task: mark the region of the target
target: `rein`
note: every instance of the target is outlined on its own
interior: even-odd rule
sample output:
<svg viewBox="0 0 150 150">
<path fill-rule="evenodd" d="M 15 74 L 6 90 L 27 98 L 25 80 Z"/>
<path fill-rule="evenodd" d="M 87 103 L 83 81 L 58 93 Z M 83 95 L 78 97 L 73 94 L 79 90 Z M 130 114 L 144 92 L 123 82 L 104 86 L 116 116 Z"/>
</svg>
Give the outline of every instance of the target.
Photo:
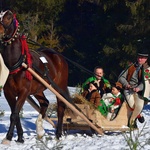
<svg viewBox="0 0 150 150">
<path fill-rule="evenodd" d="M 52 52 L 60 55 L 66 59 L 68 61 L 77 67 L 81 69 L 90 75 L 94 75 L 95 74 L 91 71 L 87 69 L 81 65 L 80 65 L 77 63 L 73 61 L 61 54 L 61 53 L 49 48 L 42 45 L 37 42 L 34 41 L 29 38 L 27 39 L 29 40 L 28 43 L 40 46 L 42 48 L 44 48 Z"/>
<path fill-rule="evenodd" d="M 83 71 L 91 76 L 96 75 L 98 75 L 93 72 L 87 69 L 83 66 L 73 61 L 61 54 L 61 53 L 49 48 L 44 46 L 39 43 L 34 41 L 29 38 L 28 39 L 28 43 L 40 46 L 41 48 L 45 48 L 45 49 L 50 51 L 51 52 L 61 55 L 63 57 L 69 62 L 75 66 Z M 116 84 L 114 82 L 110 82 L 112 84 Z"/>
</svg>

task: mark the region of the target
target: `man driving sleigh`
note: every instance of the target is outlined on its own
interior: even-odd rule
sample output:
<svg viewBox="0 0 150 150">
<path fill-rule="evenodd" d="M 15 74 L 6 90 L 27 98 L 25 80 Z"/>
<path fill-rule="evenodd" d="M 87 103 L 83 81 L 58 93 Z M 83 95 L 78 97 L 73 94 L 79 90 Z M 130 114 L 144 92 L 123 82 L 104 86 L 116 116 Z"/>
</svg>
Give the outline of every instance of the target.
<svg viewBox="0 0 150 150">
<path fill-rule="evenodd" d="M 137 120 L 141 123 L 143 123 L 145 120 L 141 113 L 145 104 L 147 103 L 150 96 L 150 67 L 148 64 L 148 58 L 149 56 L 148 49 L 144 48 L 145 49 L 141 48 L 142 51 L 138 51 L 137 57 L 137 61 L 134 63 L 128 66 L 120 75 L 118 81 L 123 85 L 124 93 L 125 97 L 130 108 L 132 112 L 132 113 L 129 119 L 129 124 L 128 124 L 130 128 L 137 128 Z"/>
</svg>

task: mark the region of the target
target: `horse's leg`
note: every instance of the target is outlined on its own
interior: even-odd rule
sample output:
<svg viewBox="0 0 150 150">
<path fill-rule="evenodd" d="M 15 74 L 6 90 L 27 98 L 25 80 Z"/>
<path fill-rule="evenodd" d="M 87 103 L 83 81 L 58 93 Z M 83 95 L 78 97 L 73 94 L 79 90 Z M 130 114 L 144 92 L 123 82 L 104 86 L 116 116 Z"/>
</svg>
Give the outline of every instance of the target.
<svg viewBox="0 0 150 150">
<path fill-rule="evenodd" d="M 17 141 L 22 143 L 24 142 L 23 137 L 23 131 L 20 121 L 19 113 L 25 101 L 25 99 L 27 96 L 27 91 L 25 90 L 22 92 L 20 92 L 20 96 L 18 96 L 17 101 L 15 97 L 13 99 L 12 98 L 8 101 L 11 108 L 12 114 L 11 112 L 10 121 L 10 126 L 6 136 L 6 139 L 11 141 L 12 139 L 14 128 L 16 124 L 17 129 L 18 139 Z M 14 102 L 15 100 L 15 105 L 10 104 L 12 103 L 12 99 L 13 101 Z M 7 95 L 5 95 L 6 97 L 7 100 Z"/>
<path fill-rule="evenodd" d="M 19 117 L 16 124 L 17 131 L 18 137 L 17 142 L 24 143 L 23 136 L 23 131 L 20 120 L 20 117 Z"/>
<path fill-rule="evenodd" d="M 17 142 L 24 143 L 23 136 L 23 131 L 22 126 L 20 120 L 20 116 L 19 115 L 20 111 L 23 106 L 25 102 L 25 100 L 27 96 L 28 95 L 24 93 L 24 95 L 22 92 L 21 97 L 18 97 L 16 105 L 15 110 L 13 114 L 13 120 L 15 123 L 17 129 L 17 133 L 18 137 Z"/>
<path fill-rule="evenodd" d="M 36 121 L 36 126 L 37 136 L 39 139 L 42 138 L 45 132 L 43 126 L 42 127 L 43 123 L 43 119 L 45 116 L 45 114 L 47 110 L 49 103 L 49 102 L 45 96 L 43 92 L 42 92 L 40 93 L 39 93 L 33 96 L 39 101 L 39 103 L 41 108 L 40 109 L 40 113 Z"/>
<path fill-rule="evenodd" d="M 49 103 L 49 102 L 45 96 L 43 92 L 42 92 L 40 93 L 39 93 L 33 96 L 39 101 L 39 103 L 41 108 L 40 109 L 40 113 L 42 116 L 43 119 L 45 116 L 45 114 L 47 110 Z"/>
<path fill-rule="evenodd" d="M 14 115 L 12 115 L 15 109 L 16 103 L 16 98 L 12 96 L 11 97 L 8 93 L 6 94 L 5 95 L 6 99 L 9 105 L 11 110 L 10 121 L 10 126 L 5 139 L 3 139 L 2 144 L 10 144 L 11 139 L 12 140 L 14 128 L 15 124 L 14 126 L 14 122 L 11 121 L 13 120 L 12 117 Z M 5 91 L 4 92 L 5 94 Z"/>
<path fill-rule="evenodd" d="M 56 94 L 57 100 L 57 113 L 58 121 L 56 131 L 56 138 L 59 139 L 61 137 L 62 133 L 63 125 L 63 121 L 64 113 L 66 106 L 61 100 L 61 99 L 58 98 Z M 56 85 L 59 85 L 59 88 L 63 91 L 63 95 L 67 97 L 70 97 L 69 92 L 67 86 L 67 81 L 66 83 L 68 76 L 67 78 L 67 74 L 65 77 L 64 75 L 62 79 L 61 77 L 61 81 Z"/>
<path fill-rule="evenodd" d="M 58 121 L 56 131 L 56 138 L 59 139 L 61 137 L 62 133 L 62 131 L 63 119 L 65 108 L 65 104 L 57 98 L 57 106 L 58 104 L 57 109 L 57 113 Z"/>
<path fill-rule="evenodd" d="M 11 114 L 10 121 L 11 122 L 9 130 L 6 137 L 8 140 L 11 140 L 13 135 L 13 131 L 16 124 L 18 138 L 17 141 L 17 142 L 24 143 L 23 136 L 23 131 L 20 120 L 19 113 L 16 112 L 15 114 L 15 112 Z"/>
</svg>

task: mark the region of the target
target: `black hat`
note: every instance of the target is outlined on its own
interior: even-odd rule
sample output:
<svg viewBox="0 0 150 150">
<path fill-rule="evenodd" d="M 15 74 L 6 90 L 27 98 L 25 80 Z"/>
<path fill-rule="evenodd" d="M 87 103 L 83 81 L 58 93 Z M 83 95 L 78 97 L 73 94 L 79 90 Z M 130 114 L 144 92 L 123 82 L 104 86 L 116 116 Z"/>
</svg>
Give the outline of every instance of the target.
<svg viewBox="0 0 150 150">
<path fill-rule="evenodd" d="M 94 81 L 90 82 L 89 85 L 90 83 L 93 84 L 98 90 L 98 84 Z"/>
<path fill-rule="evenodd" d="M 149 55 L 148 51 L 147 53 L 145 49 L 145 51 L 143 50 L 144 51 L 139 52 L 141 51 L 138 52 L 138 56 L 148 57 Z"/>
<path fill-rule="evenodd" d="M 137 47 L 138 52 L 138 56 L 148 57 L 149 55 L 149 42 L 146 40 L 142 40 L 138 42 Z"/>
</svg>

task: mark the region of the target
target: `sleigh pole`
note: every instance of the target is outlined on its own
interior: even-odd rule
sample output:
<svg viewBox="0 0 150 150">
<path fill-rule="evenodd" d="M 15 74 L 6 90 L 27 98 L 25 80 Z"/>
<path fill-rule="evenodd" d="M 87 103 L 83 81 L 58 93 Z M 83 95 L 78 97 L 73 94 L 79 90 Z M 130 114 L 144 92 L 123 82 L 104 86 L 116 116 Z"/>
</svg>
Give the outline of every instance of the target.
<svg viewBox="0 0 150 150">
<path fill-rule="evenodd" d="M 103 130 L 100 128 L 98 128 L 90 121 L 89 120 L 84 114 L 79 111 L 71 104 L 60 94 L 49 84 L 42 78 L 32 69 L 29 67 L 24 63 L 22 63 L 22 66 L 25 68 L 36 78 L 47 88 L 53 93 L 65 104 L 73 111 L 79 116 L 86 122 L 87 122 L 88 125 L 98 133 L 101 135 L 103 135 Z"/>
</svg>

